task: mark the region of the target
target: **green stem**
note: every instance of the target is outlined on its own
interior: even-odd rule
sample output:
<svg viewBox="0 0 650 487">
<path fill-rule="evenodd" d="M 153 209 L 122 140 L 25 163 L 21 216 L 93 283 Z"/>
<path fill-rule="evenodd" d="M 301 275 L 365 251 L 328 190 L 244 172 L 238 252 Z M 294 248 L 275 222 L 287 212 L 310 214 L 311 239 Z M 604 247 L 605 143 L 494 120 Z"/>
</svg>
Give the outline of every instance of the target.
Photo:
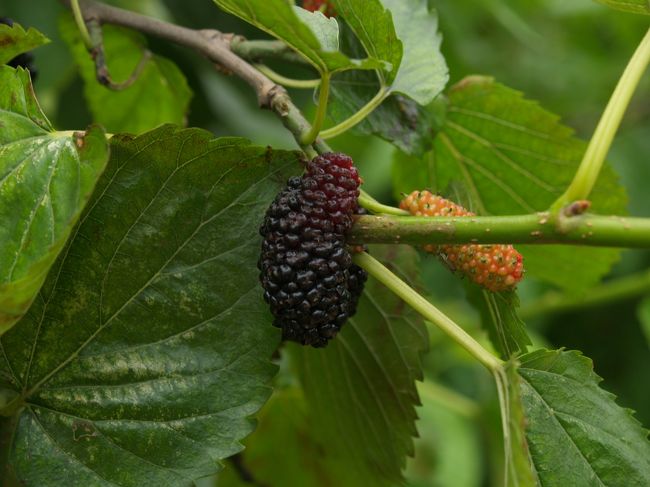
<svg viewBox="0 0 650 487">
<path fill-rule="evenodd" d="M 378 92 L 371 100 L 352 116 L 335 126 L 322 131 L 320 135 L 323 139 L 331 138 L 339 135 L 345 132 L 359 123 L 369 115 L 374 109 L 378 107 L 389 94 L 389 89 L 386 87 L 382 87 Z"/>
<path fill-rule="evenodd" d="M 585 214 L 571 217 L 561 216 L 554 217 L 548 213 L 510 216 L 454 217 L 370 216 L 359 216 L 347 236 L 349 243 L 354 244 L 379 243 L 403 243 L 419 245 L 430 244 L 459 244 L 468 243 L 489 244 L 493 243 L 566 244 L 589 246 L 640 248 L 650 248 L 650 218 L 639 218 Z"/>
<path fill-rule="evenodd" d="M 82 39 L 86 48 L 86 49 L 90 50 L 94 47 L 88 30 L 79 4 L 79 0 L 70 0 L 70 4 L 75 22 L 80 33 Z"/>
<path fill-rule="evenodd" d="M 590 289 L 587 294 L 578 296 L 568 295 L 554 291 L 547 293 L 535 301 L 521 307 L 519 311 L 520 317 L 525 320 L 536 316 L 590 308 L 641 296 L 650 292 L 650 270 L 641 272 L 609 281 Z"/>
<path fill-rule="evenodd" d="M 359 204 L 364 208 L 374 213 L 380 214 L 384 214 L 400 216 L 406 216 L 410 214 L 407 211 L 397 208 L 382 204 L 376 200 L 362 189 L 360 195 L 358 199 Z"/>
<path fill-rule="evenodd" d="M 487 350 L 459 326 L 398 277 L 372 256 L 364 252 L 353 255 L 355 263 L 362 267 L 370 274 L 401 298 L 423 317 L 434 324 L 468 352 L 481 363 L 492 372 L 501 369 L 502 361 Z"/>
<path fill-rule="evenodd" d="M 303 135 L 310 131 L 310 124 L 303 116 L 299 109 L 292 103 L 290 96 L 284 91 L 272 97 L 271 107 L 272 111 L 276 114 L 286 128 L 290 131 L 301 148 L 309 157 L 315 157 L 316 153 L 326 152 L 328 151 L 321 151 L 323 142 L 319 139 L 315 141 L 312 148 L 312 144 L 304 144 L 301 142 Z"/>
<path fill-rule="evenodd" d="M 301 143 L 306 145 L 314 143 L 320 132 L 326 115 L 329 95 L 330 79 L 330 73 L 324 72 L 321 77 L 317 110 L 311 128 L 302 138 Z"/>
<path fill-rule="evenodd" d="M 650 61 L 650 29 L 649 29 L 630 60 L 616 87 L 600 120 L 573 180 L 563 195 L 558 198 L 551 208 L 553 212 L 558 212 L 561 208 L 575 200 L 587 199 L 592 190 L 622 119 L 628 105 L 640 80 Z"/>
<path fill-rule="evenodd" d="M 285 77 L 263 64 L 253 64 L 256 68 L 270 79 L 276 83 L 288 87 L 302 89 L 309 89 L 318 87 L 321 81 L 320 79 L 305 80 L 301 80 Z"/>
</svg>

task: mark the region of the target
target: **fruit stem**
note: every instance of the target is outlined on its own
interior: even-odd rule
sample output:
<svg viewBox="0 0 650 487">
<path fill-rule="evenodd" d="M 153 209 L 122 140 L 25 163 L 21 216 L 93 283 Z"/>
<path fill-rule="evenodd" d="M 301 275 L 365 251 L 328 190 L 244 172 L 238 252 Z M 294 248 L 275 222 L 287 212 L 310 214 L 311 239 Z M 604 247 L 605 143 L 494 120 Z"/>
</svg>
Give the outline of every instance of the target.
<svg viewBox="0 0 650 487">
<path fill-rule="evenodd" d="M 74 19 L 80 33 L 82 39 L 87 50 L 90 50 L 94 47 L 88 30 L 79 4 L 79 0 L 70 0 L 70 3 Z"/>
<path fill-rule="evenodd" d="M 364 208 L 374 213 L 379 214 L 384 214 L 400 216 L 408 216 L 409 214 L 407 211 L 397 208 L 382 204 L 376 200 L 366 192 L 362 189 L 360 195 L 358 199 L 359 204 Z"/>
<path fill-rule="evenodd" d="M 650 29 L 649 29 L 630 60 L 621 77 L 603 113 L 572 182 L 563 194 L 552 204 L 551 211 L 557 213 L 566 205 L 577 200 L 587 199 L 594 186 L 626 109 L 643 74 L 650 62 Z"/>
<path fill-rule="evenodd" d="M 363 252 L 353 255 L 354 262 L 364 268 L 368 273 L 386 286 L 409 305 L 423 317 L 439 328 L 493 373 L 501 368 L 503 362 L 497 357 L 491 353 L 448 317 L 429 302 L 417 292 L 409 286 L 377 260 L 367 253 Z"/>
<path fill-rule="evenodd" d="M 330 72 L 323 72 L 321 76 L 318 101 L 316 112 L 311 128 L 307 133 L 303 135 L 301 142 L 302 144 L 307 145 L 312 144 L 318 136 L 321 130 L 327 111 L 330 83 Z"/>
<path fill-rule="evenodd" d="M 321 132 L 320 136 L 324 139 L 332 138 L 345 132 L 359 123 L 364 119 L 376 108 L 377 108 L 390 93 L 388 87 L 382 86 L 375 96 L 365 105 L 354 114 L 347 119 L 337 125 L 334 126 Z"/>
<path fill-rule="evenodd" d="M 306 89 L 315 88 L 319 86 L 321 82 L 321 79 L 301 80 L 285 77 L 263 64 L 253 64 L 263 74 L 276 83 L 291 88 Z"/>
</svg>

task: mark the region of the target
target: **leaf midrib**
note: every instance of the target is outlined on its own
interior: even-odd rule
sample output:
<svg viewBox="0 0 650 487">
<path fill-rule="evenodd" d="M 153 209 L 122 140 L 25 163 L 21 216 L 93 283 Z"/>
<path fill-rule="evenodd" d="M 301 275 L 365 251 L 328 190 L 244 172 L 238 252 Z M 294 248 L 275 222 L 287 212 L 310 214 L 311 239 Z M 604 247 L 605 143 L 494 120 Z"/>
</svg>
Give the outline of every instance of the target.
<svg viewBox="0 0 650 487">
<path fill-rule="evenodd" d="M 250 186 L 229 204 L 207 220 L 201 222 L 194 231 L 165 262 L 152 277 L 116 311 L 90 335 L 88 339 L 66 359 L 27 391 L 23 395 L 24 399 L 28 397 L 36 391 L 52 377 L 76 358 L 84 348 L 94 340 L 111 322 L 116 317 L 120 314 L 123 309 L 131 303 L 133 299 L 149 286 L 160 273 L 178 254 L 194 237 L 204 226 L 220 216 L 225 211 L 229 209 L 242 199 L 242 197 L 260 184 L 292 164 L 290 161 L 277 169 L 267 174 Z M 187 162 L 173 170 L 174 173 L 189 163 Z M 144 150 L 144 148 L 138 151 L 132 156 L 134 157 Z M 102 194 L 107 190 L 112 183 L 107 185 L 105 190 Z M 201 157 L 199 155 L 191 160 L 192 161 Z M 222 148 L 230 146 L 221 146 L 214 149 Z M 126 167 L 126 162 L 120 168 Z M 90 209 L 86 215 L 90 215 Z M 114 181 L 115 174 L 112 179 Z M 96 201 L 100 201 L 99 197 Z"/>
<path fill-rule="evenodd" d="M 78 420 L 94 422 L 81 417 L 60 412 L 44 407 L 30 404 L 29 409 L 34 419 L 44 433 L 59 449 L 65 456 L 72 459 L 85 467 L 95 475 L 112 485 L 119 486 L 101 476 L 98 472 L 94 470 L 75 455 L 67 450 L 58 442 L 54 438 L 38 418 L 33 408 L 37 407 L 48 410 L 55 414 L 61 414 Z M 118 444 L 98 428 L 95 428 L 94 431 L 98 432 L 107 442 L 137 459 L 138 461 L 142 461 L 152 466 L 157 469 L 163 469 L 172 472 L 186 481 L 192 482 L 192 479 L 181 473 L 175 469 L 154 463 L 154 462 L 135 453 Z"/>
<path fill-rule="evenodd" d="M 16 117 L 21 118 L 27 121 L 33 125 L 38 130 L 43 132 L 43 134 L 30 136 L 24 138 L 26 139 L 34 137 L 40 137 L 44 135 L 51 134 L 57 132 L 51 129 L 49 130 L 43 127 L 35 120 L 28 115 L 30 114 L 25 114 L 18 112 L 13 111 L 2 108 L 0 108 L 0 114 L 7 114 L 12 117 Z M 46 118 L 45 120 L 49 125 L 49 122 Z M 25 105 L 25 109 L 27 110 L 27 105 Z M 16 142 L 15 140 L 11 143 Z M 23 138 L 19 140 L 24 140 Z"/>
<path fill-rule="evenodd" d="M 260 342 L 254 342 L 252 346 L 244 352 L 234 357 L 228 362 L 215 368 L 206 370 L 188 373 L 176 373 L 169 375 L 161 375 L 157 377 L 149 378 L 143 380 L 116 384 L 73 385 L 58 386 L 43 388 L 42 392 L 58 391 L 65 390 L 79 390 L 96 389 L 107 390 L 123 388 L 128 388 L 132 386 L 138 386 L 157 382 L 183 380 L 188 378 L 192 378 L 217 374 L 228 370 L 233 366 L 237 364 L 239 360 L 248 357 L 249 354 L 260 346 Z M 229 371 L 237 375 L 246 376 L 246 374 L 233 371 Z M 94 421 L 93 419 L 85 418 L 89 421 Z"/>
<path fill-rule="evenodd" d="M 9 269 L 8 281 L 12 282 L 15 268 L 20 258 L 21 253 L 25 248 L 27 237 L 31 230 L 34 220 L 39 208 L 44 200 L 46 195 L 50 195 L 50 188 L 53 176 L 58 167 L 58 163 L 52 162 L 45 187 L 47 190 L 42 192 L 30 213 L 26 227 L 22 234 L 20 243 L 15 256 L 14 260 Z M 57 151 L 53 157 L 56 160 L 59 156 L 60 152 L 66 148 L 66 143 L 57 146 Z M 51 220 L 51 228 L 52 236 L 54 239 L 54 220 Z"/>
<path fill-rule="evenodd" d="M 157 138 L 137 151 L 130 157 L 125 160 L 116 170 L 101 192 L 86 210 L 70 236 L 55 278 L 51 293 L 44 302 L 41 315 L 28 361 L 23 388 L 21 395 L 27 398 L 27 387 L 29 383 L 31 369 L 42 326 L 48 306 L 54 294 L 55 289 L 71 247 L 71 243 L 75 240 L 81 227 L 96 206 L 112 185 L 118 175 L 127 164 L 132 159 L 151 146 L 159 142 L 163 138 Z M 0 346 L 4 337 L 0 336 Z M 6 359 L 9 367 L 12 369 L 10 362 Z M 17 377 L 15 377 L 18 384 L 21 384 Z M 42 289 L 38 294 L 42 297 Z"/>
<path fill-rule="evenodd" d="M 548 404 L 543 396 L 526 378 L 519 374 L 523 381 L 534 391 L 541 402 L 548 411 L 549 415 L 565 434 L 571 444 L 579 454 L 591 471 L 592 471 L 602 487 L 606 487 L 602 480 L 591 464 L 587 459 L 578 445 L 565 427 L 556 416 L 552 407 Z M 547 373 L 552 374 L 552 372 L 546 371 Z M 537 369 L 529 369 L 532 370 L 539 370 Z"/>
<path fill-rule="evenodd" d="M 482 145 L 487 150 L 495 155 L 499 159 L 528 180 L 531 181 L 541 189 L 551 194 L 551 196 L 555 196 L 560 193 L 561 189 L 553 186 L 535 175 L 522 165 L 511 158 L 499 150 L 492 141 L 484 138 L 475 131 L 448 119 L 447 124 L 448 127 Z"/>
</svg>

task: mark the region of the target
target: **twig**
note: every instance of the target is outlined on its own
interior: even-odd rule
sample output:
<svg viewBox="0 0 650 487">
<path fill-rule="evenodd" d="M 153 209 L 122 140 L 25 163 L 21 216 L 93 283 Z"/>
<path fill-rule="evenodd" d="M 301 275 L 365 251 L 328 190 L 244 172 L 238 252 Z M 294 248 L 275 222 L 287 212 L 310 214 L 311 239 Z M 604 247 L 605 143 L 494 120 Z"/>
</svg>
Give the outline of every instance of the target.
<svg viewBox="0 0 650 487">
<path fill-rule="evenodd" d="M 112 90 L 119 91 L 126 89 L 132 85 L 138 78 L 145 68 L 152 55 L 148 49 L 144 49 L 142 56 L 132 74 L 124 82 L 115 82 L 111 76 L 106 62 L 103 41 L 103 36 L 101 24 L 96 19 L 92 19 L 87 22 L 87 25 L 90 36 L 92 46 L 89 51 L 95 63 L 96 78 L 98 82 Z"/>
<path fill-rule="evenodd" d="M 108 23 L 134 29 L 140 32 L 162 38 L 193 49 L 205 56 L 211 61 L 225 67 L 252 87 L 256 92 L 260 106 L 267 108 L 271 107 L 272 97 L 282 89 L 248 63 L 240 58 L 230 50 L 229 43 L 221 32 L 214 30 L 195 30 L 162 21 L 139 14 L 90 0 L 82 0 L 81 5 L 85 21 L 95 20 L 101 23 Z M 69 0 L 64 0 L 65 4 L 70 4 Z"/>
<path fill-rule="evenodd" d="M 91 0 L 82 0 L 81 5 L 86 22 L 93 20 L 103 23 L 108 23 L 133 29 L 145 34 L 155 36 L 192 49 L 205 56 L 212 62 L 246 82 L 255 91 L 260 107 L 270 109 L 276 113 L 284 124 L 292 133 L 302 148 L 309 152 L 313 152 L 310 147 L 300 143 L 301 139 L 311 128 L 299 110 L 292 102 L 285 89 L 275 83 L 249 63 L 241 58 L 231 50 L 231 44 L 236 37 L 216 30 L 196 30 L 169 23 Z M 320 139 L 311 144 L 320 151 L 326 148 Z M 70 0 L 62 0 L 64 4 L 70 6 Z M 246 47 L 249 51 L 254 51 L 249 43 Z M 243 49 L 240 41 L 239 48 Z M 277 44 L 272 45 L 277 49 Z"/>
<path fill-rule="evenodd" d="M 571 217 L 542 213 L 529 215 L 504 217 L 431 218 L 373 216 L 361 216 L 350 233 L 351 243 L 393 243 L 398 242 L 418 244 L 434 243 L 557 243 L 600 246 L 639 247 L 650 248 L 650 219 L 596 216 L 585 214 Z M 261 107 L 270 109 L 275 112 L 309 156 L 331 150 L 320 138 L 308 145 L 300 143 L 311 127 L 298 108 L 294 105 L 286 91 L 250 64 L 231 51 L 231 44 L 236 37 L 213 30 L 195 30 L 168 23 L 90 0 L 82 0 L 81 5 L 85 22 L 95 20 L 100 23 L 110 23 L 134 29 L 143 33 L 153 35 L 193 49 L 240 78 L 254 89 Z M 275 50 L 282 51 L 277 43 L 270 41 Z M 271 50 L 268 43 L 265 48 L 267 52 Z M 71 0 L 62 0 L 69 6 Z"/>
</svg>

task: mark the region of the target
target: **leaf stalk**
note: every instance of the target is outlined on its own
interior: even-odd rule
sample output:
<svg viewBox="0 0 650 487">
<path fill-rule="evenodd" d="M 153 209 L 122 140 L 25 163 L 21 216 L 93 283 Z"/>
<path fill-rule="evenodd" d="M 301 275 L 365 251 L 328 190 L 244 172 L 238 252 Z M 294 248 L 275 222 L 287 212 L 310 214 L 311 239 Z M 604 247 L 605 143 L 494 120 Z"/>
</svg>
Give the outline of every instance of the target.
<svg viewBox="0 0 650 487">
<path fill-rule="evenodd" d="M 425 319 L 434 324 L 489 370 L 493 373 L 502 368 L 502 361 L 486 349 L 457 324 L 434 306 L 416 291 L 394 274 L 380 262 L 368 254 L 364 252 L 356 254 L 353 258 L 356 264 L 362 267 L 371 275 L 387 287 L 408 304 Z"/>
<path fill-rule="evenodd" d="M 553 204 L 550 211 L 557 213 L 566 205 L 576 200 L 587 199 L 595 184 L 625 112 L 644 72 L 650 62 L 650 29 L 649 29 L 631 58 L 620 79 L 603 113 L 572 182 L 563 194 Z"/>
<path fill-rule="evenodd" d="M 358 199 L 359 204 L 364 208 L 374 213 L 381 214 L 393 215 L 398 216 L 408 216 L 409 214 L 407 211 L 397 208 L 382 204 L 376 200 L 366 192 L 362 189 L 360 195 Z"/>
<path fill-rule="evenodd" d="M 316 88 L 321 84 L 321 79 L 300 80 L 286 77 L 276 72 L 264 64 L 253 64 L 257 69 L 275 83 L 291 88 L 306 89 Z"/>
<path fill-rule="evenodd" d="M 321 76 L 317 109 L 310 131 L 303 135 L 301 142 L 302 144 L 307 145 L 312 144 L 318 136 L 320 132 L 326 115 L 329 96 L 330 82 L 330 72 L 323 72 Z"/>
<path fill-rule="evenodd" d="M 90 50 L 93 48 L 93 44 L 80 7 L 79 0 L 70 0 L 70 4 L 74 19 L 83 41 L 86 49 Z"/>
<path fill-rule="evenodd" d="M 383 86 L 371 100 L 354 114 L 342 122 L 328 129 L 324 130 L 320 133 L 321 138 L 326 139 L 332 138 L 340 135 L 355 126 L 362 121 L 384 101 L 384 99 L 391 93 L 387 87 Z"/>
</svg>

